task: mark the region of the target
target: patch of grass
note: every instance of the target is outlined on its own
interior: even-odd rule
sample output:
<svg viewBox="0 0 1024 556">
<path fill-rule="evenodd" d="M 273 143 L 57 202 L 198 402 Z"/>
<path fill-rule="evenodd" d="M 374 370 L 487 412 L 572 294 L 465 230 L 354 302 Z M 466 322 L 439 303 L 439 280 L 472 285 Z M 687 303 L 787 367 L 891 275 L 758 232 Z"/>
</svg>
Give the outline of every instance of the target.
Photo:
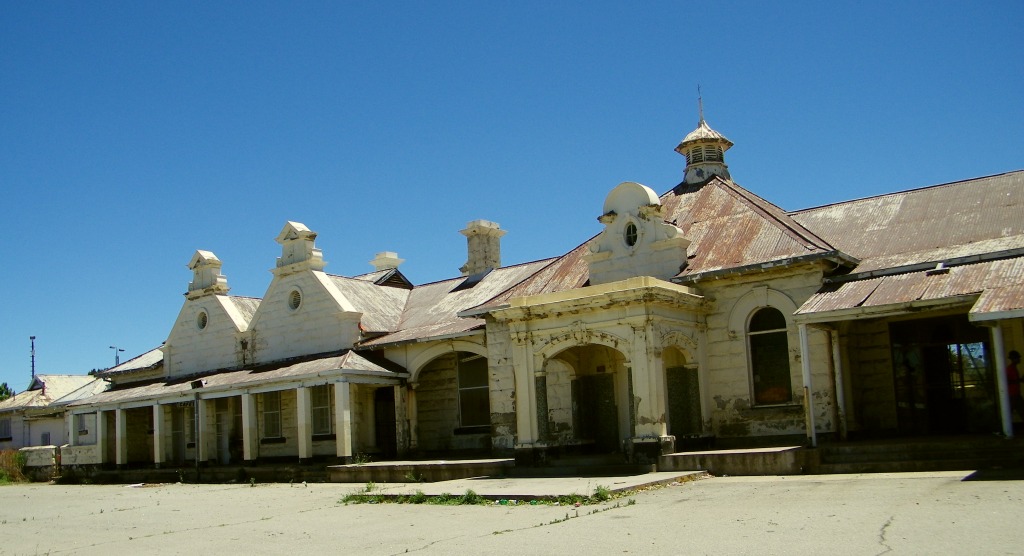
<svg viewBox="0 0 1024 556">
<path fill-rule="evenodd" d="M 0 453 L 0 484 L 4 484 L 22 482 L 27 482 L 28 480 L 24 473 L 25 463 L 25 455 L 17 450 L 2 450 Z"/>
<path fill-rule="evenodd" d="M 604 502 L 610 500 L 612 497 L 612 493 L 608 487 L 601 485 L 597 485 L 593 494 L 592 498 L 598 502 Z"/>
</svg>

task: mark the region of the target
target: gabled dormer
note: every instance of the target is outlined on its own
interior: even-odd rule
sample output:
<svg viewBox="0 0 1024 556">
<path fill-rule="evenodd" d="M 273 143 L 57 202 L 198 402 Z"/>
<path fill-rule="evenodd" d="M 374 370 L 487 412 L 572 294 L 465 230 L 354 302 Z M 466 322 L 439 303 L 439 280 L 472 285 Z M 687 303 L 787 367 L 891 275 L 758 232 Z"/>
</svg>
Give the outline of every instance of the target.
<svg viewBox="0 0 1024 556">
<path fill-rule="evenodd" d="M 188 264 L 188 268 L 193 271 L 193 280 L 189 284 L 186 298 L 193 299 L 208 295 L 226 294 L 229 290 L 226 276 L 220 273 L 222 263 L 213 252 L 202 250 L 197 250 Z"/>
<path fill-rule="evenodd" d="M 325 266 L 321 250 L 315 247 L 314 240 L 318 235 L 301 223 L 288 221 L 275 241 L 282 245 L 282 255 L 277 260 L 276 267 L 274 271 L 275 275 L 281 275 L 308 270 L 322 271 Z"/>
<path fill-rule="evenodd" d="M 186 299 L 164 344 L 160 349 L 163 353 L 164 371 L 168 377 L 184 376 L 218 369 L 242 367 L 251 362 L 246 350 L 240 342 L 241 335 L 245 333 L 259 300 L 251 298 L 240 298 L 227 295 L 229 288 L 226 277 L 220 272 L 223 263 L 210 251 L 196 250 L 187 267 L 194 273 L 185 295 Z"/>
<path fill-rule="evenodd" d="M 636 182 L 623 182 L 612 190 L 605 201 L 603 213 L 598 219 L 606 228 L 590 243 L 590 252 L 586 257 L 589 267 L 590 283 L 596 285 L 641 276 L 649 276 L 667 281 L 678 274 L 685 263 L 690 242 L 684 237 L 681 229 L 664 221 L 662 204 L 653 190 Z"/>
<path fill-rule="evenodd" d="M 264 363 L 302 355 L 331 352 L 351 348 L 359 338 L 359 325 L 361 314 L 339 289 L 330 276 L 323 272 L 325 265 L 321 251 L 313 244 L 317 234 L 300 222 L 287 222 L 275 241 L 281 245 L 282 251 L 275 268 L 271 270 L 274 276 L 250 323 L 246 344 L 254 362 Z"/>
</svg>

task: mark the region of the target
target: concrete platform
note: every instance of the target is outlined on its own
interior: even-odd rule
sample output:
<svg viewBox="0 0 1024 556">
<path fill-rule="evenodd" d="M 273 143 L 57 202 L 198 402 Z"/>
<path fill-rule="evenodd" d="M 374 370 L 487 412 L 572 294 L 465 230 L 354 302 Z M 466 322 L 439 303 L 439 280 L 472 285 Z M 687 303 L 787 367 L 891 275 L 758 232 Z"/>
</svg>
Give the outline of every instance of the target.
<svg viewBox="0 0 1024 556">
<path fill-rule="evenodd" d="M 484 498 L 491 500 L 556 500 L 562 496 L 592 496 L 599 485 L 614 493 L 636 490 L 653 486 L 696 480 L 708 477 L 707 473 L 700 471 L 684 472 L 657 472 L 631 476 L 597 477 L 496 478 L 483 477 L 459 479 L 429 483 L 376 483 L 352 489 L 353 494 L 365 493 L 392 497 L 413 495 L 419 492 L 429 496 L 448 494 L 456 496 L 464 494 L 469 490 Z M 366 492 L 366 486 L 372 486 L 372 491 Z"/>
<path fill-rule="evenodd" d="M 484 476 L 500 477 L 509 475 L 515 466 L 515 459 L 468 459 L 460 460 L 390 461 L 328 466 L 327 473 L 329 482 L 350 483 L 368 483 L 433 482 Z"/>
<path fill-rule="evenodd" d="M 715 475 L 790 475 L 804 473 L 808 465 L 808 451 L 799 446 L 776 447 L 682 452 L 663 455 L 659 457 L 658 470 L 668 470 L 687 471 L 703 470 Z"/>
</svg>

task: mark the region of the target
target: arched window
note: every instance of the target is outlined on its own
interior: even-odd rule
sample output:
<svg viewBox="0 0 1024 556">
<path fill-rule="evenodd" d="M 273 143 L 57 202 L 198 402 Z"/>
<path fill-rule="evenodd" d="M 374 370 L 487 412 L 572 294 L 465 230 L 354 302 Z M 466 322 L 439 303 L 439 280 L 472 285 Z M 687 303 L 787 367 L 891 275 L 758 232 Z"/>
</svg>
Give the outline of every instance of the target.
<svg viewBox="0 0 1024 556">
<path fill-rule="evenodd" d="M 788 337 L 785 316 L 777 309 L 768 307 L 757 310 L 750 319 L 747 332 L 752 384 L 755 405 L 768 405 L 788 403 L 792 401 L 792 391 L 788 347 Z"/>
</svg>

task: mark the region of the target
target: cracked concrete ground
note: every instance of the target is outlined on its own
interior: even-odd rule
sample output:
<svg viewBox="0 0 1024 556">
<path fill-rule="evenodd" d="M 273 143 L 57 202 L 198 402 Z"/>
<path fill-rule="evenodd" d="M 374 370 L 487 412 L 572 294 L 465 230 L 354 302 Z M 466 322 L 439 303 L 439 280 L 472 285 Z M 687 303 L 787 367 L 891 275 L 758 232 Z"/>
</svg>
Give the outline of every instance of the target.
<svg viewBox="0 0 1024 556">
<path fill-rule="evenodd" d="M 779 477 L 718 477 L 656 488 L 596 506 L 456 506 L 339 504 L 341 497 L 362 487 L 337 484 L 197 485 L 168 484 L 141 487 L 29 485 L 0 486 L 0 552 L 11 554 L 187 554 L 220 552 L 230 554 L 332 553 L 383 554 L 575 554 L 579 553 L 622 554 L 1011 554 L 1024 552 L 1024 474 L 1006 472 L 968 481 L 969 472 Z"/>
</svg>

